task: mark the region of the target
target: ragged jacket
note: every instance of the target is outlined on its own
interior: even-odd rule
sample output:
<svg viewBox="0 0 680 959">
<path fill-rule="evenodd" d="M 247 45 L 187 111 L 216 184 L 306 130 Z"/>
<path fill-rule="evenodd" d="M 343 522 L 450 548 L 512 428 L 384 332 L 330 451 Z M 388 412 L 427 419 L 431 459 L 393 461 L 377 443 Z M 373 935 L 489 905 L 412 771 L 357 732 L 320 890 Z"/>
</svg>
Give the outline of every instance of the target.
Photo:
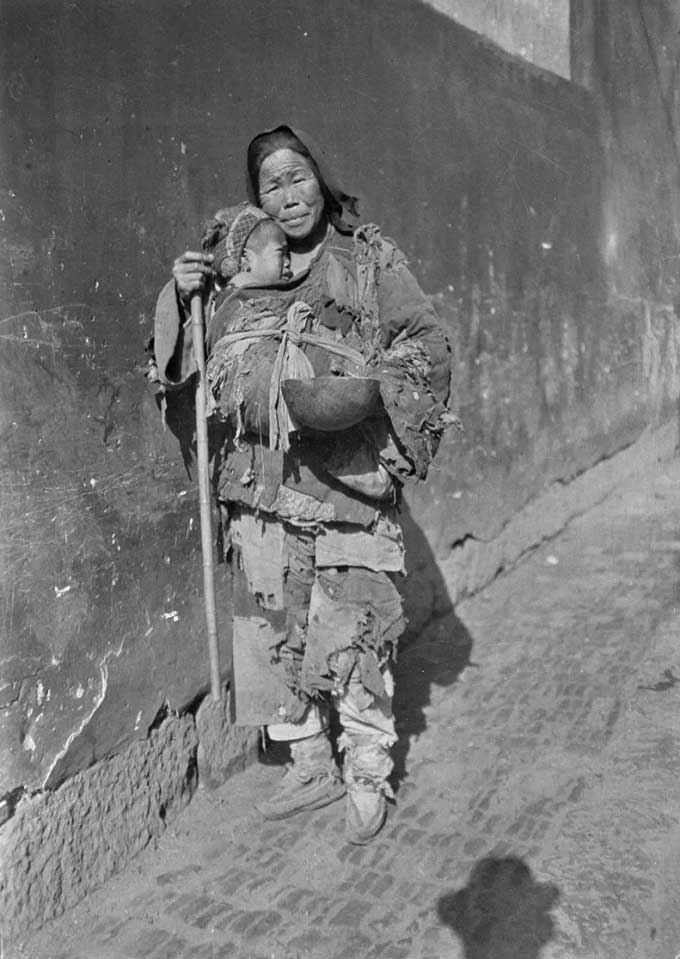
<svg viewBox="0 0 680 959">
<path fill-rule="evenodd" d="M 314 315 L 317 336 L 351 346 L 363 355 L 367 375 L 379 379 L 384 412 L 343 433 L 296 435 L 289 451 L 272 450 L 254 430 L 234 442 L 234 424 L 223 422 L 214 465 L 216 490 L 221 500 L 260 510 L 277 517 L 315 523 L 354 523 L 370 528 L 378 515 L 376 503 L 345 487 L 336 477 L 345 462 L 381 463 L 392 475 L 396 485 L 425 478 L 445 424 L 450 370 L 448 342 L 433 307 L 408 269 L 404 255 L 371 224 L 346 237 L 333 230 L 308 269 L 280 287 L 249 291 L 241 300 L 240 324 L 245 309 L 283 314 L 298 300 L 308 304 Z M 186 387 L 196 370 L 189 324 L 171 281 L 162 291 L 156 308 L 154 346 L 158 377 L 171 404 L 173 391 Z M 208 326 L 206 342 L 209 355 L 231 327 L 234 310 L 233 297 L 222 303 L 218 295 Z M 332 353 L 311 343 L 303 347 L 317 375 L 340 371 Z"/>
</svg>

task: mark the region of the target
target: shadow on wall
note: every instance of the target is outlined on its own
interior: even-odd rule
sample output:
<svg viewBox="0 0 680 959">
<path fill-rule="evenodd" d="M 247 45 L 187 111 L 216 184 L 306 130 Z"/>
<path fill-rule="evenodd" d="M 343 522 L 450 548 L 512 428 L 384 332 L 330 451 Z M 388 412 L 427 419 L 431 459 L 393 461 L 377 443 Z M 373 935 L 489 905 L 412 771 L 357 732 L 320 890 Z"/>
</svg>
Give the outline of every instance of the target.
<svg viewBox="0 0 680 959">
<path fill-rule="evenodd" d="M 479 861 L 472 871 L 467 886 L 457 892 L 444 895 L 436 904 L 440 920 L 459 936 L 464 946 L 465 959 L 539 959 L 542 950 L 553 938 L 554 922 L 550 912 L 559 900 L 559 889 L 550 884 L 536 882 L 528 866 L 521 859 L 510 857 L 497 859 L 489 857 Z"/>
<path fill-rule="evenodd" d="M 196 456 L 195 435 L 196 425 L 195 406 L 194 399 L 195 391 L 192 384 L 174 393 L 164 412 L 166 426 L 177 440 L 187 476 L 191 478 Z M 163 414 L 162 396 L 160 392 L 155 394 L 155 399 L 159 415 Z"/>
</svg>

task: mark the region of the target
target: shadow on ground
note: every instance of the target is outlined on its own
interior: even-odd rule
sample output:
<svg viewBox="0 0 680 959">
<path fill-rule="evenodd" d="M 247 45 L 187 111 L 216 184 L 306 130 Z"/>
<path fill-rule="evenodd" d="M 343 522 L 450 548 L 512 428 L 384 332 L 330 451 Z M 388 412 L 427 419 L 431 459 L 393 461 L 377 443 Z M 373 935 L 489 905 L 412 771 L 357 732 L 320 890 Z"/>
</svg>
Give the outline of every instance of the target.
<svg viewBox="0 0 680 959">
<path fill-rule="evenodd" d="M 464 946 L 465 959 L 539 959 L 542 949 L 553 939 L 554 923 L 550 911 L 559 901 L 559 890 L 554 885 L 536 882 L 528 866 L 516 857 L 490 858 L 481 859 L 474 867 L 467 884 L 463 889 L 443 895 L 436 904 L 440 920 L 459 936 Z"/>
<path fill-rule="evenodd" d="M 403 506 L 400 512 L 406 550 L 407 578 L 396 583 L 401 593 L 409 626 L 402 642 L 395 669 L 395 692 L 393 707 L 399 740 L 393 749 L 394 767 L 391 783 L 396 790 L 406 776 L 406 764 L 411 738 L 424 732 L 427 726 L 425 709 L 431 702 L 432 685 L 443 687 L 453 685 L 469 663 L 473 638 L 455 612 L 444 580 L 426 537 L 411 515 L 407 507 Z"/>
</svg>

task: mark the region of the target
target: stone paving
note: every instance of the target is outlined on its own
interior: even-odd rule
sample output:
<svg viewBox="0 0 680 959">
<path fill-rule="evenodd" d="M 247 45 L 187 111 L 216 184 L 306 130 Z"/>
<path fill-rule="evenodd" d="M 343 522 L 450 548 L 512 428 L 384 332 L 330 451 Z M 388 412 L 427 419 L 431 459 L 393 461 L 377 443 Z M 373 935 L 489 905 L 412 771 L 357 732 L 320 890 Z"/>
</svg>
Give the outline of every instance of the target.
<svg viewBox="0 0 680 959">
<path fill-rule="evenodd" d="M 367 848 L 344 843 L 342 802 L 278 825 L 262 823 L 252 807 L 253 798 L 274 783 L 282 771 L 274 762 L 256 764 L 214 792 L 202 789 L 156 845 L 71 912 L 12 949 L 6 959 L 348 959 L 674 959 L 680 949 L 680 461 L 674 460 L 636 478 L 530 555 L 517 568 L 437 621 L 399 659 L 396 709 L 400 734 L 396 803 L 381 835 Z"/>
</svg>

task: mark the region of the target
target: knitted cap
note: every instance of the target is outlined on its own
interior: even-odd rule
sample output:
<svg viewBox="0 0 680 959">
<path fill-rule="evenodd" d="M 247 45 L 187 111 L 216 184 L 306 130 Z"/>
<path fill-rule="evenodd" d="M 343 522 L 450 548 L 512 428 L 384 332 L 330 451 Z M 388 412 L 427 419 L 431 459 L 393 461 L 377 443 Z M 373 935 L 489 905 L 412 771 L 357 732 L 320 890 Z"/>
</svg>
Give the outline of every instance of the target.
<svg viewBox="0 0 680 959">
<path fill-rule="evenodd" d="M 220 209 L 206 226 L 202 243 L 204 251 L 214 255 L 213 269 L 225 279 L 235 276 L 240 270 L 243 253 L 248 239 L 256 226 L 263 220 L 272 219 L 260 209 L 247 201 L 238 205 Z"/>
</svg>

